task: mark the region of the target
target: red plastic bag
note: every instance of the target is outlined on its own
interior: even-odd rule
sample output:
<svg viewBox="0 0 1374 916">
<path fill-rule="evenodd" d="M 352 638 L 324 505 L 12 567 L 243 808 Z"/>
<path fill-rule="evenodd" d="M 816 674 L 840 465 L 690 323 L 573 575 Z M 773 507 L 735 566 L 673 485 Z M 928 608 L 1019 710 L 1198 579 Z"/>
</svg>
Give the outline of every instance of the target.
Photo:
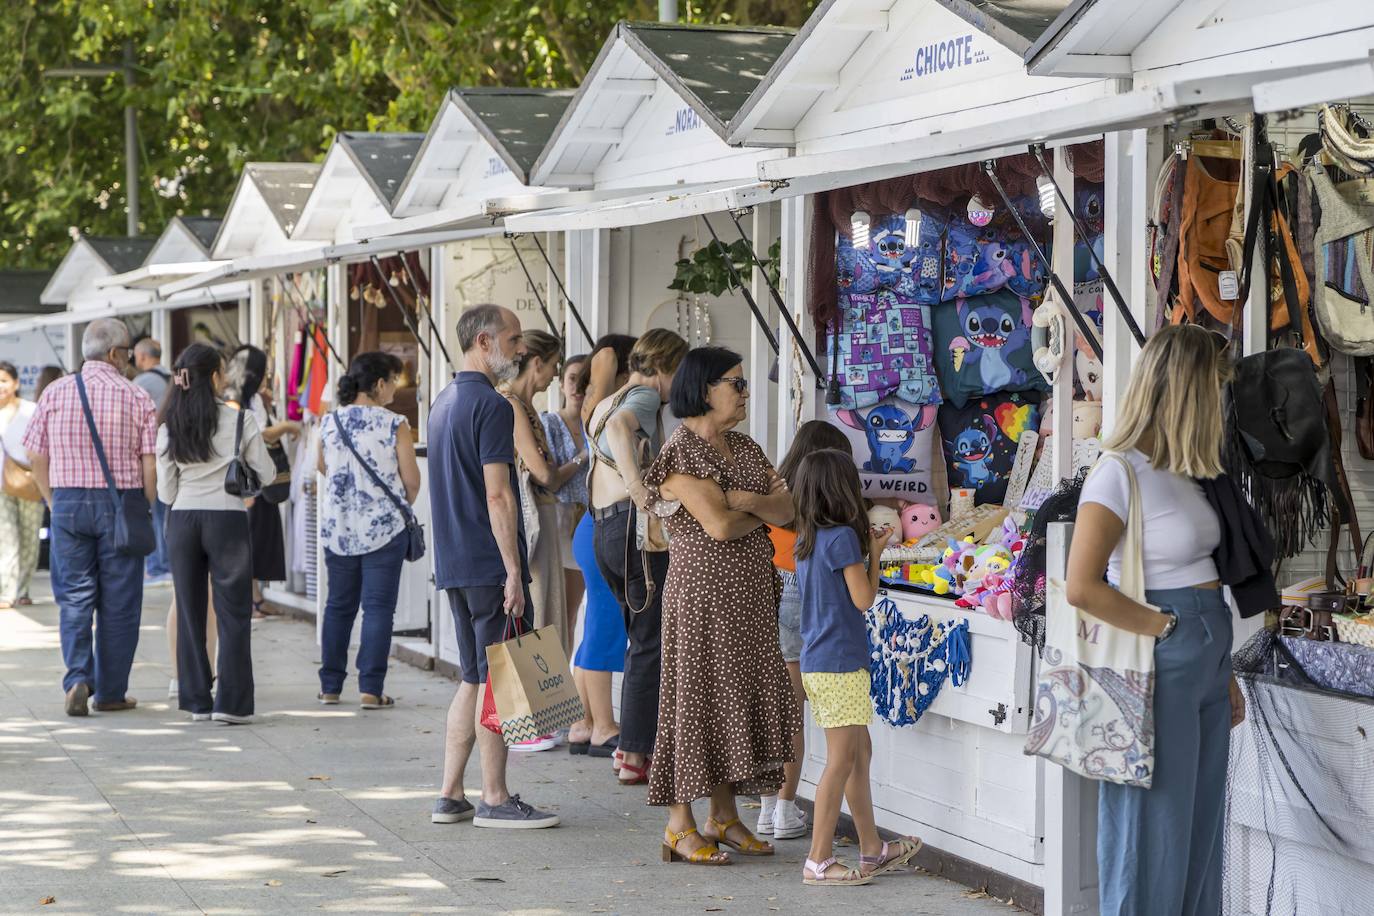
<svg viewBox="0 0 1374 916">
<path fill-rule="evenodd" d="M 500 720 L 497 710 L 489 678 L 484 685 L 484 689 L 480 722 L 483 727 L 499 736 L 503 734 Z M 515 635 L 521 635 L 523 619 L 514 617 L 508 617 L 503 640 L 508 639 Z"/>
</svg>

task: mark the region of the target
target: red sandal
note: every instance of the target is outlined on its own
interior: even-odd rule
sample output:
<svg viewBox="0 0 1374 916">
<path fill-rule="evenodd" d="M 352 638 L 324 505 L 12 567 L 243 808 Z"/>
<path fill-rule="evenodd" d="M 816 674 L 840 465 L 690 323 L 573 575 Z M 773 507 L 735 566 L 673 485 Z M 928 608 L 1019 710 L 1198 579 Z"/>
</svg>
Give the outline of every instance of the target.
<svg viewBox="0 0 1374 916">
<path fill-rule="evenodd" d="M 632 786 L 648 784 L 651 760 L 646 758 L 644 765 L 640 767 L 621 761 L 618 779 L 621 786 Z M 628 772 L 631 778 L 624 778 Z"/>
</svg>

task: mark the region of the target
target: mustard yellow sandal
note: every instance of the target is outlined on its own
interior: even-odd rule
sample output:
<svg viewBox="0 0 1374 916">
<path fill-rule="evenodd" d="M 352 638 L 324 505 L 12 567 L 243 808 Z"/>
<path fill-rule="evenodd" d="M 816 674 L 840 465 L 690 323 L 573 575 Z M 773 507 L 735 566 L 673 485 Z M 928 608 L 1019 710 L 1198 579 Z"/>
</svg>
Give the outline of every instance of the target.
<svg viewBox="0 0 1374 916">
<path fill-rule="evenodd" d="M 761 841 L 745 828 L 738 817 L 722 823 L 708 817 L 706 824 L 706 831 L 702 835 L 708 840 L 728 847 L 745 856 L 772 856 L 776 852 L 771 844 Z M 726 833 L 731 826 L 740 825 L 746 835 L 743 840 L 738 841 L 727 838 Z"/>
<path fill-rule="evenodd" d="M 691 828 L 678 834 L 666 829 L 662 849 L 662 860 L 667 863 L 678 862 L 709 866 L 723 866 L 733 864 L 729 854 L 720 850 L 719 846 L 711 842 L 689 852 L 678 852 L 677 845 L 687 837 L 698 832 L 696 828 Z"/>
</svg>

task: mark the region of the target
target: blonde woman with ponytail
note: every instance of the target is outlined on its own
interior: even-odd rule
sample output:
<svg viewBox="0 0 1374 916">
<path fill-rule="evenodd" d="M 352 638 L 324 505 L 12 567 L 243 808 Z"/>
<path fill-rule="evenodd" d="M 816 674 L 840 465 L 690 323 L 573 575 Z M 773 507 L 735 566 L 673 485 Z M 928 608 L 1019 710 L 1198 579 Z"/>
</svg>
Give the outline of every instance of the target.
<svg viewBox="0 0 1374 916">
<path fill-rule="evenodd" d="M 1179 325 L 1157 331 L 1142 350 L 1104 449 L 1124 456 L 1135 472 L 1143 520 L 1143 564 L 1148 606 L 1132 601 L 1113 588 L 1119 577 L 1121 544 L 1130 506 L 1129 479 L 1120 461 L 1102 461 L 1088 477 L 1080 498 L 1066 580 L 1068 601 L 1111 625 L 1156 638 L 1154 698 L 1155 768 L 1151 789 L 1100 782 L 1098 839 L 1101 914 L 1207 914 L 1220 912 L 1222 828 L 1230 729 L 1244 718 L 1243 700 L 1231 672 L 1232 614 L 1220 588 L 1218 567 L 1213 557 L 1224 535 L 1224 526 L 1200 483 L 1220 478 L 1223 429 L 1222 386 L 1227 370 L 1213 334 L 1197 326 Z"/>
</svg>

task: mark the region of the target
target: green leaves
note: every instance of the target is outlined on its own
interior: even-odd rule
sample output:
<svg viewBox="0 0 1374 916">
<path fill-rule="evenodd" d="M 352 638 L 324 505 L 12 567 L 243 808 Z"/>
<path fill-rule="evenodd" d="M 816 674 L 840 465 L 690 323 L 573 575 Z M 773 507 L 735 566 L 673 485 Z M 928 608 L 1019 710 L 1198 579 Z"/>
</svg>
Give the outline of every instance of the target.
<svg viewBox="0 0 1374 916">
<path fill-rule="evenodd" d="M 720 297 L 739 288 L 729 267 L 733 264 L 736 272 L 745 282 L 749 282 L 754 265 L 747 242 L 742 239 L 729 245 L 713 240 L 687 258 L 676 261 L 674 279 L 668 284 L 668 289 Z M 767 257 L 761 259 L 761 263 L 774 285 L 778 283 L 780 263 L 780 240 L 776 240 L 769 248 Z"/>
</svg>

